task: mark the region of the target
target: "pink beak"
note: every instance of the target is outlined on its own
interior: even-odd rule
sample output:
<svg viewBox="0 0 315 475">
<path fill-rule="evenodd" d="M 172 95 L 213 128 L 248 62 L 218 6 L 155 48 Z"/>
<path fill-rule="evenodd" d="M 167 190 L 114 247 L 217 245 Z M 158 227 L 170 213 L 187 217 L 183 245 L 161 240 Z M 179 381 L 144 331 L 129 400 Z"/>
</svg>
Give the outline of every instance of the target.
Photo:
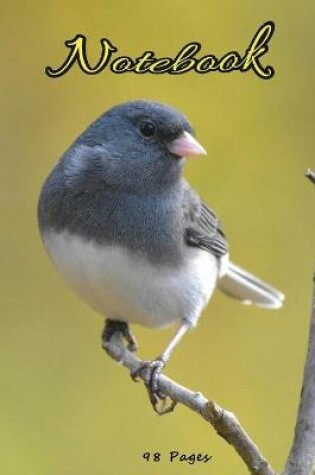
<svg viewBox="0 0 315 475">
<path fill-rule="evenodd" d="M 171 142 L 168 147 L 171 153 L 175 154 L 179 157 L 183 157 L 201 155 L 206 155 L 207 153 L 206 151 L 200 144 L 192 135 L 185 131 L 176 139 Z"/>
</svg>

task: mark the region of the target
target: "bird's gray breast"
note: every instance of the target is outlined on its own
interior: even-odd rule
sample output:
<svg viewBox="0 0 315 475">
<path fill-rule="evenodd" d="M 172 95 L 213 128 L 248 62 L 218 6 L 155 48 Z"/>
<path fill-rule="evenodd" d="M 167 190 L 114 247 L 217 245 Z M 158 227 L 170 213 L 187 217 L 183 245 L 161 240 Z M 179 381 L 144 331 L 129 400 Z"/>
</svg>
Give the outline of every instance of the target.
<svg viewBox="0 0 315 475">
<path fill-rule="evenodd" d="M 139 195 L 135 194 L 127 194 L 116 196 L 104 196 L 94 208 L 89 229 L 86 228 L 82 231 L 100 243 L 118 244 L 128 249 L 147 257 L 152 261 L 159 263 L 175 262 L 180 259 L 184 244 L 184 235 L 181 211 L 177 197 L 171 194 L 163 196 L 158 192 L 154 194 Z"/>
<path fill-rule="evenodd" d="M 156 263 L 179 263 L 184 249 L 184 238 L 183 221 L 181 211 L 181 190 L 176 186 L 168 191 L 157 190 L 153 193 L 129 193 L 104 187 L 99 187 L 95 189 L 73 189 L 66 186 L 64 177 L 57 167 L 44 186 L 39 203 L 39 223 L 42 232 L 49 230 L 60 232 L 66 231 L 81 238 L 101 244 L 113 245 L 119 245 L 146 257 Z"/>
</svg>

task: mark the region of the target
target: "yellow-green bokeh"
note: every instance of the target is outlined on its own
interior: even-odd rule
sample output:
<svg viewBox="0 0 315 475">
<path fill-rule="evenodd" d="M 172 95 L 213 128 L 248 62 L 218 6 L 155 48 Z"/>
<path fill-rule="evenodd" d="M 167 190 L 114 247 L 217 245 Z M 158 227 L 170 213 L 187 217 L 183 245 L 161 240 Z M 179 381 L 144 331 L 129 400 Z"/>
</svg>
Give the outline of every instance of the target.
<svg viewBox="0 0 315 475">
<path fill-rule="evenodd" d="M 274 312 L 245 307 L 217 293 L 204 313 L 196 330 L 189 335 L 174 355 L 166 373 L 189 387 L 200 391 L 236 413 L 246 428 L 277 470 L 282 468 L 291 441 L 306 347 L 314 256 L 314 191 L 303 177 L 303 171 L 314 164 L 314 23 L 315 5 L 311 0 L 278 2 L 226 1 L 112 1 L 2 2 L 1 33 L 1 171 L 1 263 L 0 426 L 0 472 L 9 475 L 93 475 L 126 473 L 141 475 L 163 473 L 237 475 L 247 471 L 234 451 L 194 414 L 180 406 L 172 416 L 159 418 L 152 414 L 143 386 L 132 384 L 126 372 L 107 358 L 99 348 L 102 319 L 70 292 L 53 269 L 40 243 L 36 221 L 36 203 L 41 183 L 59 156 L 88 123 L 114 104 L 134 98 L 150 98 L 172 104 L 182 110 L 193 123 L 200 141 L 208 151 L 208 158 L 191 161 L 187 167 L 187 177 L 219 214 L 229 237 L 233 259 L 282 289 L 288 295 L 284 309 Z M 46 65 L 57 67 L 65 58 L 64 41 L 81 32 L 88 37 L 90 59 L 97 61 L 100 37 L 108 37 L 123 53 L 135 57 L 152 48 L 158 56 L 173 56 L 186 42 L 199 41 L 203 46 L 203 52 L 221 55 L 230 50 L 244 51 L 259 26 L 269 19 L 276 23 L 276 31 L 264 61 L 275 66 L 276 74 L 271 81 L 263 81 L 252 73 L 210 74 L 202 76 L 192 73 L 181 76 L 115 75 L 107 71 L 95 76 L 85 76 L 76 68 L 60 79 L 49 79 L 43 72 Z M 146 330 L 135 326 L 142 357 L 153 358 L 163 348 L 172 332 Z M 204 452 L 214 455 L 210 465 L 170 464 L 167 460 L 168 450 L 187 452 Z M 144 462 L 141 455 L 144 451 L 160 451 L 164 460 L 158 464 Z"/>
</svg>

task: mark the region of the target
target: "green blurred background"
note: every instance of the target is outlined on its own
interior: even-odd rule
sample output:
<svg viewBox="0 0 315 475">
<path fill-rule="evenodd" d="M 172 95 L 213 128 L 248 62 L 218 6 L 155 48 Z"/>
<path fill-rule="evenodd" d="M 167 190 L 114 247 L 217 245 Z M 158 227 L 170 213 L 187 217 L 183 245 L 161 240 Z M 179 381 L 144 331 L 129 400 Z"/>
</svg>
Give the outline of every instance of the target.
<svg viewBox="0 0 315 475">
<path fill-rule="evenodd" d="M 0 470 L 7 475 L 78 475 L 112 473 L 148 474 L 175 473 L 233 475 L 247 473 L 237 454 L 205 422 L 183 407 L 178 407 L 174 414 L 160 418 L 151 411 L 143 385 L 132 383 L 127 373 L 107 357 L 100 348 L 101 317 L 85 306 L 63 283 L 48 260 L 39 239 L 36 220 L 36 203 L 41 184 L 56 160 L 86 126 L 111 105 L 130 99 L 149 98 L 173 104 L 188 116 L 208 154 L 208 158 L 190 161 L 185 172 L 189 180 L 220 215 L 229 238 L 233 259 L 283 290 L 287 296 L 284 310 L 273 312 L 242 306 L 217 293 L 204 313 L 196 330 L 188 336 L 176 352 L 166 373 L 190 388 L 200 391 L 235 413 L 276 469 L 281 470 L 291 442 L 306 348 L 314 257 L 314 191 L 303 177 L 305 168 L 314 165 L 314 23 L 315 5 L 313 1 L 190 1 L 154 2 L 134 1 L 22 2 L 15 0 L 1 3 L 1 53 L 2 57 L 1 90 L 1 171 L 1 266 L 0 425 Z M 244 51 L 253 35 L 265 20 L 275 21 L 276 31 L 263 62 L 274 66 L 277 72 L 272 80 L 264 81 L 251 73 L 168 76 L 102 73 L 94 77 L 84 75 L 76 68 L 60 79 L 50 79 L 43 72 L 46 65 L 58 67 L 66 56 L 63 42 L 79 33 L 87 34 L 89 57 L 93 65 L 99 54 L 99 39 L 107 36 L 123 53 L 135 57 L 152 48 L 158 56 L 173 56 L 188 41 L 202 42 L 204 55 L 211 52 L 221 55 L 230 50 Z M 155 331 L 135 327 L 143 359 L 155 357 L 169 340 L 173 330 Z M 190 465 L 166 461 L 169 450 L 209 453 L 214 457 L 211 463 Z M 144 462 L 141 454 L 146 451 L 162 452 L 160 464 Z"/>
</svg>

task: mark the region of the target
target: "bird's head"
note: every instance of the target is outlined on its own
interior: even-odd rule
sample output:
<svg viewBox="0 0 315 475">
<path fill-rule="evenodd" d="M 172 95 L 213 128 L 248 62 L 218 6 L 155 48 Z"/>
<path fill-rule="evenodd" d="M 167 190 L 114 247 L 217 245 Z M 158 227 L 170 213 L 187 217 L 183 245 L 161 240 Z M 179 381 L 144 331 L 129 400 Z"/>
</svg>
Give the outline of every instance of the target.
<svg viewBox="0 0 315 475">
<path fill-rule="evenodd" d="M 78 180 L 88 186 L 100 187 L 105 186 L 134 191 L 150 190 L 155 187 L 162 188 L 171 185 L 180 178 L 185 157 L 207 153 L 194 137 L 192 127 L 184 116 L 178 111 L 167 105 L 151 101 L 131 101 L 112 108 L 95 121 L 78 138 L 65 155 L 66 173 L 71 183 L 72 176 L 77 185 Z"/>
</svg>

